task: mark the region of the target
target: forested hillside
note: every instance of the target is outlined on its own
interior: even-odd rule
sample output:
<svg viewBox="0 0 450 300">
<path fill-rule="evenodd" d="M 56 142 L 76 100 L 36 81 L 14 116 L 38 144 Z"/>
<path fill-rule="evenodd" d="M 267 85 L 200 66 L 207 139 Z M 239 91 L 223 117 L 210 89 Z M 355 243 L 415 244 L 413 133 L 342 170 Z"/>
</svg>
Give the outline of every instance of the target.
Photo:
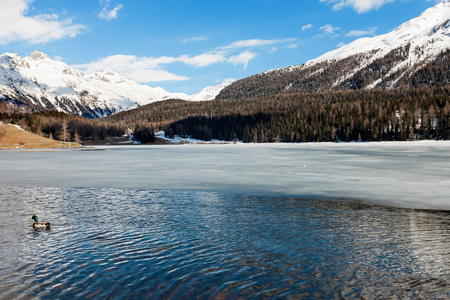
<svg viewBox="0 0 450 300">
<path fill-rule="evenodd" d="M 259 101 L 236 101 L 236 105 L 241 106 L 241 113 L 234 113 L 210 116 L 201 116 L 191 117 L 172 123 L 167 131 L 170 135 L 174 134 L 189 135 L 195 138 L 207 140 L 212 139 L 219 139 L 230 140 L 237 139 L 247 142 L 319 142 L 342 141 L 398 141 L 424 139 L 450 139 L 450 100 L 448 88 L 435 89 L 430 95 L 425 91 L 371 91 L 281 95 L 263 99 Z"/>
<path fill-rule="evenodd" d="M 245 142 L 313 142 L 346 141 L 380 141 L 433 139 L 446 140 L 450 138 L 450 86 L 444 87 L 386 91 L 380 90 L 348 91 L 279 95 L 257 99 L 221 100 L 202 102 L 191 102 L 179 100 L 169 100 L 150 104 L 139 108 L 96 120 L 91 120 L 56 112 L 44 112 L 33 114 L 0 114 L 0 120 L 21 125 L 31 131 L 45 136 L 67 141 L 78 141 L 103 140 L 108 136 L 120 136 L 131 130 L 137 139 L 146 142 L 154 141 L 153 131 L 164 130 L 169 138 L 175 135 L 186 136 L 204 140 L 216 139 L 223 140 L 241 140 Z"/>
<path fill-rule="evenodd" d="M 157 129 L 165 130 L 168 136 L 179 135 L 205 140 L 216 139 L 233 141 L 237 139 L 246 142 L 277 142 L 355 141 L 406 140 L 429 139 L 450 139 L 450 87 L 440 87 L 409 90 L 396 90 L 388 91 L 376 90 L 297 94 L 273 96 L 259 99 L 221 100 L 197 103 L 175 100 L 156 103 L 105 118 L 110 122 L 131 126 L 144 125 Z"/>
<path fill-rule="evenodd" d="M 251 98 L 256 99 L 278 95 L 306 93 L 380 89 L 387 90 L 447 86 L 450 78 L 450 2 L 446 1 L 424 11 L 421 15 L 402 24 L 390 32 L 378 36 L 361 38 L 332 51 L 328 52 L 301 65 L 288 67 L 269 71 L 242 79 L 223 89 L 216 99 L 238 99 Z"/>
<path fill-rule="evenodd" d="M 354 55 L 337 61 L 325 61 L 310 66 L 306 65 L 270 71 L 245 78 L 234 83 L 223 89 L 216 99 L 235 99 L 250 98 L 254 99 L 276 95 L 284 95 L 316 92 L 358 90 L 370 88 L 379 89 L 410 89 L 448 85 L 450 76 L 450 50 L 444 51 L 432 59 L 425 60 L 413 68 L 408 63 L 397 66 L 407 59 L 411 50 L 409 45 L 393 50 L 386 55 L 360 67 L 369 57 L 375 55 L 375 52 Z M 420 49 L 414 50 L 420 52 Z"/>
</svg>

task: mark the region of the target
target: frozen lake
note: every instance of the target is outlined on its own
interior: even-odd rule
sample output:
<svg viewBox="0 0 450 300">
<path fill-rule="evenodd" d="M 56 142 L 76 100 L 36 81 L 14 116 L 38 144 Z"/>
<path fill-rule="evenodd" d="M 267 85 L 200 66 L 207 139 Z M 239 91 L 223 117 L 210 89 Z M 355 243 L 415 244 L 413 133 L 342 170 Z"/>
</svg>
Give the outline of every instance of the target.
<svg viewBox="0 0 450 300">
<path fill-rule="evenodd" d="M 0 174 L 2 184 L 62 187 L 116 188 L 159 189 L 168 190 L 202 190 L 249 195 L 294 196 L 304 198 L 351 199 L 407 208 L 450 210 L 450 142 L 401 142 L 393 143 L 312 144 L 196 145 L 141 146 L 94 148 L 99 151 L 13 152 L 0 152 Z"/>
<path fill-rule="evenodd" d="M 450 143 L 445 142 L 401 143 L 273 145 L 199 145 L 97 148 L 88 151 L 18 152 L 0 152 L 0 299 L 147 299 L 179 299 L 186 298 L 209 299 L 276 299 L 399 298 L 446 299 L 450 297 L 449 249 L 450 245 L 450 212 L 449 195 Z M 52 230 L 33 230 L 29 218 L 34 214 L 52 223 Z M 410 208 L 431 208 L 436 210 L 416 210 Z"/>
</svg>

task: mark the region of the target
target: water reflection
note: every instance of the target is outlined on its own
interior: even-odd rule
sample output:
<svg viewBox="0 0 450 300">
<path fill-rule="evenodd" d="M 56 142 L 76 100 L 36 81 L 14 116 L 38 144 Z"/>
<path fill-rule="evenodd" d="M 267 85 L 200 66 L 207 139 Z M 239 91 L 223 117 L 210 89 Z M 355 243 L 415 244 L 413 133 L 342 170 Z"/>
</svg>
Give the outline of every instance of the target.
<svg viewBox="0 0 450 300">
<path fill-rule="evenodd" d="M 0 190 L 1 245 L 0 276 L 0 298 L 131 298 L 151 298 L 162 299 L 187 297 L 210 298 L 317 298 L 324 299 L 347 298 L 449 298 L 449 253 L 450 213 L 409 210 L 347 201 L 323 201 L 289 198 L 239 196 L 208 192 L 159 190 L 60 188 L 3 186 Z M 51 231 L 33 231 L 27 219 L 30 213 L 34 213 L 53 222 Z"/>
</svg>

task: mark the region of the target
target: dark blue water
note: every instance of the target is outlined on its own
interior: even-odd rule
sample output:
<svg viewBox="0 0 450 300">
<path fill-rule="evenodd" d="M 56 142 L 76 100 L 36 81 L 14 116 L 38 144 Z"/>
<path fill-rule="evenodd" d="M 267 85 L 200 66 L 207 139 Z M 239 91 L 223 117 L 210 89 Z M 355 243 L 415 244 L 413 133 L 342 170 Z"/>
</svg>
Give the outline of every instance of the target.
<svg viewBox="0 0 450 300">
<path fill-rule="evenodd" d="M 279 299 L 401 298 L 444 299 L 450 297 L 450 212 L 412 210 L 365 204 L 357 201 L 324 201 L 293 198 L 240 196 L 210 191 L 159 190 L 25 186 L 0 186 L 0 299 L 175 299 L 188 298 L 211 299 Z M 33 230 L 29 219 L 33 213 L 52 224 L 52 230 Z"/>
</svg>

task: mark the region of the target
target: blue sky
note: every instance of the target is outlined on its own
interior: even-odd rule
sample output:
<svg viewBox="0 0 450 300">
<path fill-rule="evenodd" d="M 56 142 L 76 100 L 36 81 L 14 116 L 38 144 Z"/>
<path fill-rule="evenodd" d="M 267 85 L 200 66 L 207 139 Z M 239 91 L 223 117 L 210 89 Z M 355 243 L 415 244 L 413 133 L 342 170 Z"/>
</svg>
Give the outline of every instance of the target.
<svg viewBox="0 0 450 300">
<path fill-rule="evenodd" d="M 387 33 L 409 19 L 419 16 L 421 12 L 439 2 L 427 0 L 232 0 L 225 1 L 179 0 L 152 1 L 148 0 L 0 0 L 0 52 L 18 53 L 22 57 L 27 56 L 33 51 L 41 51 L 56 59 L 89 73 L 110 68 L 130 79 L 155 87 L 160 86 L 171 92 L 198 93 L 203 87 L 220 84 L 224 80 L 239 79 L 271 69 L 300 64 L 359 38 Z"/>
</svg>

